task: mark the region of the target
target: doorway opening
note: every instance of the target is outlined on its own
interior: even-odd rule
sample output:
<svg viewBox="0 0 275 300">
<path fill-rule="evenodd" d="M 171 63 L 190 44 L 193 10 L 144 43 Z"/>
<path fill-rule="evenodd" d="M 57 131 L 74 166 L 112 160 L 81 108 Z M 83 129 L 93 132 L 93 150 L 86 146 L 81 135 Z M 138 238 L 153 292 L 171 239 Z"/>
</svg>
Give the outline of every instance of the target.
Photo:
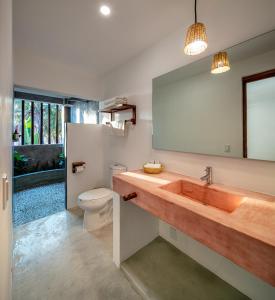
<svg viewBox="0 0 275 300">
<path fill-rule="evenodd" d="M 243 86 L 243 157 L 251 159 L 275 161 L 275 121 L 274 117 L 275 111 L 275 68 L 264 72 L 244 77 L 242 78 Z"/>
<path fill-rule="evenodd" d="M 62 211 L 66 209 L 66 200 L 65 185 L 66 181 L 65 150 L 64 100 L 61 98 L 36 94 L 24 91 L 19 91 L 15 90 L 14 95 L 13 124 L 13 223 L 15 227 L 55 213 Z"/>
</svg>

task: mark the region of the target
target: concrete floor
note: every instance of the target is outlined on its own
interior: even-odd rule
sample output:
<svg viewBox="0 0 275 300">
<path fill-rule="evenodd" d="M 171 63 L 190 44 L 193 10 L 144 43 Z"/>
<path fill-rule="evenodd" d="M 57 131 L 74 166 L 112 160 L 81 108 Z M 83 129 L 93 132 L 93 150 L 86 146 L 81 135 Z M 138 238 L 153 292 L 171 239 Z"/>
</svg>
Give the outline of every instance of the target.
<svg viewBox="0 0 275 300">
<path fill-rule="evenodd" d="M 64 299 L 69 300 L 124 300 L 142 299 L 132 287 L 121 270 L 117 269 L 112 260 L 112 226 L 108 226 L 101 230 L 91 233 L 83 230 L 82 223 L 83 218 L 82 212 L 76 211 L 72 212 L 64 211 L 45 218 L 41 219 L 16 227 L 14 231 L 14 258 L 13 281 L 13 300 L 60 300 Z"/>
<path fill-rule="evenodd" d="M 90 234 L 82 228 L 83 213 L 79 210 L 70 212 L 65 211 L 16 227 L 14 233 L 13 300 L 64 300 L 125 300 L 147 299 L 162 300 L 239 300 L 248 298 L 161 238 L 156 239 L 124 262 L 121 270 L 117 269 L 112 260 L 112 227 L 111 225 Z"/>
<path fill-rule="evenodd" d="M 13 222 L 14 226 L 16 226 L 30 222 L 35 220 L 41 218 L 51 215 L 64 210 L 65 208 L 65 183 L 55 183 L 57 184 L 52 184 L 38 187 L 14 193 L 13 198 Z"/>
<path fill-rule="evenodd" d="M 167 242 L 159 237 L 124 262 L 121 267 L 129 279 L 135 286 L 144 299 L 163 300 L 238 300 L 250 299 L 244 295 L 221 279 Z"/>
</svg>

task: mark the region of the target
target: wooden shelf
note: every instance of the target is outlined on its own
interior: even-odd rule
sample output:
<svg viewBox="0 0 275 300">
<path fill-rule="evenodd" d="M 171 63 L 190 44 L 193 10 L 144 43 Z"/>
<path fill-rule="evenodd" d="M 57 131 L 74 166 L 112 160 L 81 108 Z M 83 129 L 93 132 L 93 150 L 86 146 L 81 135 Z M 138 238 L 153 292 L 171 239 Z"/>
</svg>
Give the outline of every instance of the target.
<svg viewBox="0 0 275 300">
<path fill-rule="evenodd" d="M 125 121 L 131 121 L 135 126 L 136 122 L 136 105 L 124 104 L 120 104 L 122 105 L 118 105 L 110 107 L 105 109 L 99 110 L 99 112 L 104 113 L 110 113 L 111 115 L 111 119 L 113 122 L 114 117 L 113 116 L 114 113 L 122 112 L 120 111 L 132 110 L 132 119 Z"/>
</svg>

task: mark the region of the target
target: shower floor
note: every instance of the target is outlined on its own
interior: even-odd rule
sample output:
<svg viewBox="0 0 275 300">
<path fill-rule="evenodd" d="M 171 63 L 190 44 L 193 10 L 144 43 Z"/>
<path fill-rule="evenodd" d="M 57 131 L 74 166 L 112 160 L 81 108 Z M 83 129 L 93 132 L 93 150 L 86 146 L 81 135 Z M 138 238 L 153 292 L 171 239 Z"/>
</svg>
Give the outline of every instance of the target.
<svg viewBox="0 0 275 300">
<path fill-rule="evenodd" d="M 52 184 L 34 188 L 14 193 L 13 200 L 13 222 L 14 226 L 16 226 L 30 222 L 35 220 L 41 218 L 51 215 L 64 210 L 65 208 L 65 183 L 55 183 L 57 184 Z"/>
</svg>

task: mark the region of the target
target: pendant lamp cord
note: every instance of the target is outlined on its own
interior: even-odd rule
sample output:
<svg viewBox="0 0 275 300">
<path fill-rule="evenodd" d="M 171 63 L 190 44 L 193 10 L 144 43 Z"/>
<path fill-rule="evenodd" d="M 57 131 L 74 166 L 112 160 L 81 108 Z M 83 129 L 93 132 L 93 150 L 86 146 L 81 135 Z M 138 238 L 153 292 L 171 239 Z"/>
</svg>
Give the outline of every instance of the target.
<svg viewBox="0 0 275 300">
<path fill-rule="evenodd" d="M 197 0 L 195 0 L 194 10 L 195 14 L 195 23 L 197 23 Z"/>
</svg>

